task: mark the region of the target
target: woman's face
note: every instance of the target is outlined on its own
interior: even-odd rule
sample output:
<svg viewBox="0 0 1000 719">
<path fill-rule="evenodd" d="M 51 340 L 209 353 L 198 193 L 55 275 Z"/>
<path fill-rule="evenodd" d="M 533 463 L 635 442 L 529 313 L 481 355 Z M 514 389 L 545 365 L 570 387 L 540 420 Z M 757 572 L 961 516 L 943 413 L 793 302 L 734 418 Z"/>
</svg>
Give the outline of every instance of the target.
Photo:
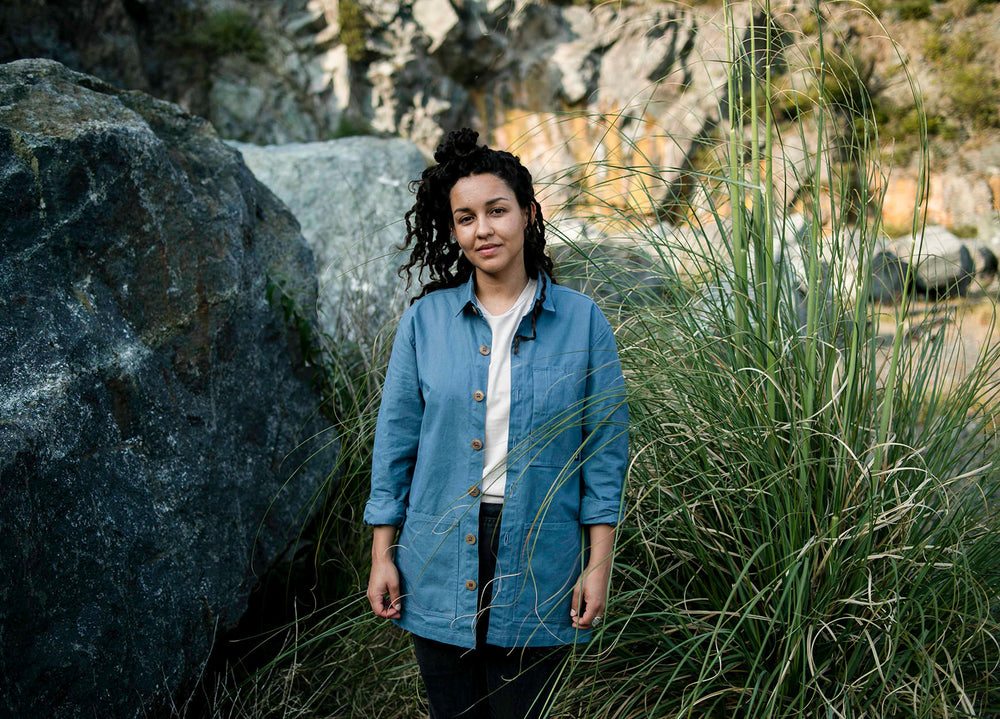
<svg viewBox="0 0 1000 719">
<path fill-rule="evenodd" d="M 516 284 L 527 280 L 524 260 L 524 239 L 530 211 L 519 206 L 514 191 L 504 180 L 492 174 L 476 174 L 457 180 L 450 193 L 453 233 L 465 256 L 476 269 L 478 275 L 484 274 L 496 280 Z"/>
</svg>

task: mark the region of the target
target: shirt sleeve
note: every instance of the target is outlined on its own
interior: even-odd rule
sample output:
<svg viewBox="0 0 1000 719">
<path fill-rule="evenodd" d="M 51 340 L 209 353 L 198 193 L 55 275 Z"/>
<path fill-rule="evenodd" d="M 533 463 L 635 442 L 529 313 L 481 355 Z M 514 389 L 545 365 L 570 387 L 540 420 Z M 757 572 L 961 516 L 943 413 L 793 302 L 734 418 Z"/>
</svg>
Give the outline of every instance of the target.
<svg viewBox="0 0 1000 719">
<path fill-rule="evenodd" d="M 416 461 L 424 404 L 419 382 L 412 312 L 406 312 L 401 320 L 395 337 L 384 384 L 376 426 L 373 453 L 370 497 L 366 503 L 363 520 L 365 524 L 401 526 L 404 519 L 410 486 Z"/>
<path fill-rule="evenodd" d="M 593 339 L 591 343 L 583 421 L 582 468 L 582 492 L 580 512 L 580 524 L 618 524 L 622 509 L 622 494 L 628 458 L 628 410 L 624 380 L 613 333 L 609 323 L 595 306 Z"/>
</svg>

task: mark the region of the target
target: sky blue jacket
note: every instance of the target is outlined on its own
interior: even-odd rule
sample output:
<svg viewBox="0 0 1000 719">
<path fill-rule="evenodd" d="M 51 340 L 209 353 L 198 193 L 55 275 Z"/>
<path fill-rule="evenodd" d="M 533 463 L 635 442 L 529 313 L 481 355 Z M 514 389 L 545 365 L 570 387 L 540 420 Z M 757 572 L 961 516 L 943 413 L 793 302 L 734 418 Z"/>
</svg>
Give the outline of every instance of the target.
<svg viewBox="0 0 1000 719">
<path fill-rule="evenodd" d="M 495 350 L 512 352 L 508 469 L 498 559 L 487 641 L 496 646 L 544 646 L 586 640 L 588 632 L 573 629 L 569 614 L 573 586 L 586 562 L 586 534 L 582 524 L 618 524 L 628 451 L 628 416 L 623 379 L 611 326 L 587 296 L 554 284 L 543 274 L 534 300 L 542 303 L 532 340 L 530 313 L 519 325 L 517 348 L 491 348 L 491 330 L 474 303 L 474 283 L 430 293 L 411 305 L 400 320 L 387 372 L 376 428 L 371 493 L 363 515 L 366 524 L 401 526 L 395 556 L 404 594 L 401 627 L 426 638 L 466 647 L 474 647 L 478 570 L 477 538 L 489 353 Z"/>
</svg>

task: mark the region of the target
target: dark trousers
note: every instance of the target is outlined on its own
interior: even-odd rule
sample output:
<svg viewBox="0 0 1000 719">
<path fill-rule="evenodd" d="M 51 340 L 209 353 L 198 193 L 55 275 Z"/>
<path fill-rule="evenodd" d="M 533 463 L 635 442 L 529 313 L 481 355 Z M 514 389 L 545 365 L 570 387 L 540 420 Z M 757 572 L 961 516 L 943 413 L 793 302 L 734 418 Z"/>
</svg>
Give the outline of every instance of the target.
<svg viewBox="0 0 1000 719">
<path fill-rule="evenodd" d="M 479 520 L 479 611 L 476 627 L 477 645 L 474 650 L 413 636 L 415 654 L 429 699 L 431 719 L 537 719 L 551 703 L 551 694 L 558 677 L 558 671 L 568 651 L 568 647 L 512 648 L 495 647 L 486 643 L 490 604 L 499 543 L 501 505 L 481 503 Z"/>
</svg>

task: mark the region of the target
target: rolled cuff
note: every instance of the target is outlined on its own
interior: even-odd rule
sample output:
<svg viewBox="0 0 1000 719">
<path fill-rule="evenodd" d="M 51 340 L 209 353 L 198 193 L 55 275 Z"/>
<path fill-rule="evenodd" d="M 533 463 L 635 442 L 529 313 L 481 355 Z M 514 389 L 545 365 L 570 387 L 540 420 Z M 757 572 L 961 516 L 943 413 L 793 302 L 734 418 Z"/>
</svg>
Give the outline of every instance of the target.
<svg viewBox="0 0 1000 719">
<path fill-rule="evenodd" d="M 581 500 L 579 524 L 584 525 L 604 524 L 613 526 L 617 526 L 620 522 L 622 509 L 620 505 L 609 506 L 608 504 L 594 499 L 583 497 Z"/>
<path fill-rule="evenodd" d="M 371 499 L 366 503 L 363 518 L 364 524 L 373 526 L 386 525 L 390 525 L 398 527 L 402 526 L 405 516 L 405 506 L 401 503 L 393 501 L 380 501 Z"/>
</svg>

